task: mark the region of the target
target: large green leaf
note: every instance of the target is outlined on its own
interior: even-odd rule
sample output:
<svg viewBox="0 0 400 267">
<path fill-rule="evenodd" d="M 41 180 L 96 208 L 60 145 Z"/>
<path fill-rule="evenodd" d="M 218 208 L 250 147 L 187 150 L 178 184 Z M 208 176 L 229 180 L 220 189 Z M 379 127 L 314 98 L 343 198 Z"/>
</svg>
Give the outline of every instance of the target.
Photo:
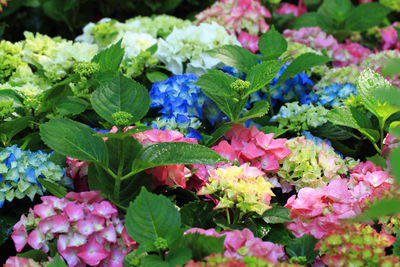
<svg viewBox="0 0 400 267">
<path fill-rule="evenodd" d="M 351 107 L 345 106 L 341 106 L 343 107 L 338 107 L 328 112 L 327 117 L 329 121 L 337 125 L 345 126 L 348 127 L 356 129 L 367 128 L 372 128 L 372 124 L 368 116 L 358 109 Z"/>
<path fill-rule="evenodd" d="M 66 96 L 68 97 L 63 98 L 56 102 L 56 108 L 60 113 L 62 116 L 70 114 L 72 115 L 76 115 L 81 113 L 85 111 L 89 104 L 88 102 L 80 98 L 71 96 Z"/>
<path fill-rule="evenodd" d="M 25 116 L 27 117 L 21 117 L 8 121 L 2 122 L 0 125 L 0 134 L 4 135 L 9 139 L 11 139 L 17 134 L 30 126 L 31 122 L 33 122 L 33 118 L 29 116 Z"/>
<path fill-rule="evenodd" d="M 180 266 L 184 266 L 192 257 L 192 253 L 190 249 L 188 248 L 176 248 L 178 249 L 174 249 L 170 250 L 166 256 L 166 260 L 169 264 L 170 267 Z"/>
<path fill-rule="evenodd" d="M 108 48 L 100 52 L 94 57 L 93 56 L 92 62 L 97 62 L 100 66 L 100 72 L 106 72 L 108 71 L 117 72 L 122 61 L 124 54 L 124 49 L 121 47 L 122 39 L 116 43 Z"/>
<path fill-rule="evenodd" d="M 61 259 L 59 254 L 57 254 L 54 258 L 54 260 L 47 265 L 45 266 L 48 267 L 67 267 L 68 265 Z"/>
<path fill-rule="evenodd" d="M 86 161 L 97 162 L 107 165 L 109 156 L 105 143 L 100 137 L 93 136 L 94 130 L 83 124 L 67 119 L 54 119 L 40 126 L 40 135 L 43 141 L 51 148 L 63 155 Z"/>
<path fill-rule="evenodd" d="M 291 221 L 290 216 L 290 209 L 280 206 L 276 206 L 271 209 L 267 210 L 262 216 L 262 218 L 266 223 L 273 224 L 289 222 Z"/>
<path fill-rule="evenodd" d="M 278 85 L 283 83 L 283 82 L 297 74 L 305 71 L 311 68 L 319 65 L 323 65 L 329 62 L 330 58 L 312 53 L 305 53 L 300 56 L 293 60 L 293 61 L 285 70 L 281 76 L 278 82 Z"/>
<path fill-rule="evenodd" d="M 252 109 L 251 109 L 247 112 L 243 114 L 242 118 L 239 119 L 234 122 L 239 124 L 243 123 L 249 119 L 250 119 L 263 116 L 268 113 L 269 107 L 269 103 L 266 101 L 259 101 L 254 103 Z"/>
<path fill-rule="evenodd" d="M 330 18 L 319 13 L 315 12 L 308 12 L 298 17 L 291 26 L 292 28 L 297 29 L 304 27 L 312 27 L 317 26 L 321 28 L 324 32 L 332 32 L 334 27 L 333 26 L 334 24 Z"/>
<path fill-rule="evenodd" d="M 168 240 L 170 233 L 178 231 L 181 225 L 181 220 L 179 212 L 171 201 L 164 196 L 150 193 L 143 187 L 140 193 L 135 200 L 136 201 L 130 203 L 125 219 L 125 224 L 128 234 L 136 241 L 140 244 L 154 249 L 154 241 L 158 238 L 163 238 Z"/>
<path fill-rule="evenodd" d="M 357 31 L 362 31 L 367 30 L 372 27 L 376 26 L 382 22 L 390 11 L 390 9 L 378 3 L 367 3 L 365 4 L 359 5 L 351 10 L 345 22 L 345 28 L 350 30 Z"/>
<path fill-rule="evenodd" d="M 191 234 L 191 233 L 183 236 L 183 237 L 180 241 L 177 246 L 178 248 L 182 247 L 191 249 L 192 253 L 192 257 L 195 261 L 199 261 L 203 259 L 211 254 L 216 253 L 224 253 L 224 241 L 225 237 L 218 237 L 208 236 L 201 234 L 197 233 Z"/>
<path fill-rule="evenodd" d="M 272 60 L 270 61 L 266 61 L 251 68 L 247 75 L 246 80 L 250 82 L 250 87 L 245 91 L 245 95 L 243 96 L 247 96 L 254 92 L 255 92 L 262 88 L 272 81 L 272 80 L 278 73 L 282 66 L 282 61 Z"/>
<path fill-rule="evenodd" d="M 314 250 L 315 245 L 318 241 L 314 236 L 310 235 L 303 235 L 302 237 L 291 240 L 288 242 L 285 249 L 288 255 L 294 260 L 299 260 L 299 257 L 304 257 L 306 258 L 301 261 L 297 263 L 299 263 L 304 265 L 308 264 L 312 264 L 317 256 L 318 256 L 319 252 Z M 292 258 L 295 257 L 294 259 Z"/>
<path fill-rule="evenodd" d="M 208 52 L 211 56 L 215 57 L 222 61 L 225 64 L 235 68 L 240 71 L 247 72 L 255 65 L 258 64 L 257 56 L 252 53 L 246 49 L 239 46 L 233 45 L 224 45 L 226 46 L 219 47 L 209 51 Z"/>
<path fill-rule="evenodd" d="M 210 98 L 215 95 L 216 96 L 230 97 L 238 94 L 231 88 L 231 85 L 237 78 L 218 70 L 208 69 L 208 73 L 200 76 L 198 80 L 195 84 L 200 87 L 203 93 Z"/>
<path fill-rule="evenodd" d="M 382 102 L 380 98 L 378 98 L 377 92 L 381 90 L 390 90 L 391 84 L 377 73 L 369 69 L 366 69 L 361 73 L 357 83 L 357 90 L 360 96 L 362 102 L 364 106 L 376 116 L 377 116 L 382 126 L 388 118 L 396 112 L 400 111 L 400 107 L 394 106 L 386 102 Z"/>
<path fill-rule="evenodd" d="M 353 6 L 350 0 L 325 0 L 319 8 L 318 13 L 328 17 L 333 20 L 339 23 L 343 22 L 347 17 Z"/>
<path fill-rule="evenodd" d="M 136 173 L 156 166 L 175 165 L 181 164 L 194 165 L 198 164 L 207 165 L 215 164 L 221 162 L 226 162 L 226 160 L 220 156 L 214 151 L 206 147 L 201 145 L 182 142 L 163 142 L 146 146 L 139 152 L 132 165 L 132 170 Z"/>
<path fill-rule="evenodd" d="M 111 123 L 113 123 L 112 114 L 122 111 L 129 113 L 133 116 L 132 122 L 138 121 L 145 116 L 150 106 L 151 100 L 147 89 L 140 84 L 124 76 L 119 72 L 113 79 L 100 85 L 91 97 L 91 102 L 94 109 L 101 117 Z"/>
<path fill-rule="evenodd" d="M 170 267 L 169 263 L 162 260 L 162 259 L 159 255 L 149 254 L 151 255 L 147 255 L 142 258 L 142 266 L 147 267 L 145 266 L 152 267 Z"/>
<path fill-rule="evenodd" d="M 274 60 L 284 53 L 287 49 L 288 44 L 285 38 L 272 26 L 272 27 L 268 32 L 263 34 L 260 38 L 258 44 L 259 49 L 262 54 L 262 59 L 265 60 Z"/>
<path fill-rule="evenodd" d="M 360 220 L 375 219 L 381 216 L 386 216 L 398 214 L 400 211 L 400 199 L 394 198 L 392 199 L 387 199 L 379 200 L 374 202 L 365 210 L 363 214 L 358 217 L 356 218 Z"/>
</svg>

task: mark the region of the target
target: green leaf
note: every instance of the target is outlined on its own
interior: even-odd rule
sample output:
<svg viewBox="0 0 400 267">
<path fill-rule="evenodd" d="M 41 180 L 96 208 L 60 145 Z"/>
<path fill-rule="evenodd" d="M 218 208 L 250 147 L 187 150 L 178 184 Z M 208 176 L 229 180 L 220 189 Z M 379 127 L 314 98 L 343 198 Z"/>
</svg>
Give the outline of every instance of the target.
<svg viewBox="0 0 400 267">
<path fill-rule="evenodd" d="M 19 218 L 18 216 L 17 218 L 5 216 L 3 214 L 0 219 L 0 245 L 3 245 L 10 237 L 13 231 L 13 226 L 18 222 Z"/>
<path fill-rule="evenodd" d="M 252 53 L 246 49 L 239 46 L 233 45 L 224 45 L 226 46 L 219 47 L 207 52 L 213 57 L 215 57 L 222 61 L 225 64 L 235 68 L 240 71 L 247 73 L 254 65 L 258 64 L 257 56 Z"/>
<path fill-rule="evenodd" d="M 67 192 L 64 187 L 58 184 L 48 181 L 44 179 L 40 179 L 38 180 L 41 185 L 54 196 L 60 198 L 64 198 L 67 193 Z"/>
<path fill-rule="evenodd" d="M 303 235 L 302 237 L 291 240 L 288 242 L 285 249 L 287 254 L 291 257 L 298 257 L 305 256 L 306 258 L 306 262 L 302 262 L 302 264 L 306 265 L 307 264 L 312 264 L 317 256 L 318 256 L 319 252 L 314 250 L 315 245 L 318 241 L 314 236 L 310 235 Z"/>
<path fill-rule="evenodd" d="M 173 165 L 185 164 L 190 165 L 195 165 L 199 164 L 204 165 L 210 165 L 222 162 L 226 162 L 226 160 L 220 156 L 214 151 L 204 146 L 200 145 L 182 142 L 164 142 L 162 143 L 152 144 L 145 147 L 141 150 L 133 162 L 132 169 L 135 173 L 158 166 Z"/>
<path fill-rule="evenodd" d="M 392 60 L 387 63 L 382 71 L 383 75 L 387 76 L 392 75 L 398 73 L 400 73 L 400 59 L 396 59 L 398 60 Z"/>
<path fill-rule="evenodd" d="M 153 83 L 166 80 L 168 77 L 169 76 L 163 73 L 158 71 L 154 71 L 152 72 L 146 72 L 146 76 L 148 80 L 152 83 Z"/>
<path fill-rule="evenodd" d="M 396 240 L 393 244 L 393 254 L 397 256 L 398 258 L 400 255 L 400 233 L 397 233 L 396 236 Z"/>
<path fill-rule="evenodd" d="M 376 26 L 382 22 L 390 11 L 390 9 L 378 3 L 367 3 L 365 4 L 359 5 L 351 10 L 345 22 L 345 28 L 350 30 L 357 31 L 362 31 L 367 30 L 372 27 Z"/>
<path fill-rule="evenodd" d="M 377 95 L 377 91 L 383 91 L 387 90 L 391 91 L 390 88 L 391 87 L 390 83 L 377 73 L 376 73 L 369 69 L 365 69 L 360 75 L 357 85 L 357 90 L 360 96 L 362 102 L 364 106 L 376 116 L 377 116 L 379 120 L 381 125 L 384 125 L 385 121 L 392 115 L 397 112 L 400 111 L 400 107 L 393 106 L 386 102 L 382 102 L 381 100 L 386 100 L 388 98 L 382 99 L 382 96 Z"/>
<path fill-rule="evenodd" d="M 375 219 L 378 217 L 383 216 L 387 216 L 397 214 L 400 212 L 400 199 L 396 199 L 395 198 L 391 199 L 387 199 L 379 200 L 374 202 L 367 208 L 366 209 L 363 214 L 357 217 L 356 219 L 363 221 L 364 220 L 371 219 Z"/>
<path fill-rule="evenodd" d="M 14 103 L 14 107 L 18 107 L 23 106 L 23 104 L 24 98 L 13 90 L 9 89 L 1 89 L 0 92 L 0 101 L 3 100 L 12 100 Z"/>
<path fill-rule="evenodd" d="M 157 255 L 151 254 L 150 255 L 146 255 L 146 256 L 142 258 L 142 266 L 147 267 L 170 267 L 170 266 L 167 262 L 163 261 L 161 257 Z"/>
<path fill-rule="evenodd" d="M 252 109 L 251 109 L 247 112 L 243 114 L 242 118 L 239 119 L 234 122 L 239 124 L 243 123 L 249 119 L 255 118 L 257 117 L 261 117 L 268 113 L 269 107 L 269 103 L 266 101 L 259 101 L 254 103 Z"/>
<path fill-rule="evenodd" d="M 260 51 L 262 55 L 262 59 L 265 60 L 275 60 L 287 50 L 288 44 L 285 38 L 272 26 L 270 30 L 262 35 L 261 36 L 259 40 L 258 45 Z"/>
<path fill-rule="evenodd" d="M 262 216 L 262 218 L 266 223 L 273 224 L 289 222 L 291 221 L 290 216 L 290 209 L 280 206 L 276 206 L 271 209 L 267 210 Z"/>
<path fill-rule="evenodd" d="M 351 1 L 347 0 L 325 0 L 319 8 L 318 13 L 328 17 L 333 20 L 339 23 L 343 22 L 347 17 L 348 17 L 349 13 L 353 7 Z"/>
<path fill-rule="evenodd" d="M 329 122 L 312 130 L 312 134 L 323 138 L 327 138 L 330 140 L 346 140 L 352 137 L 352 134 L 345 128 L 341 126 L 335 125 Z"/>
<path fill-rule="evenodd" d="M 211 204 L 203 201 L 197 200 L 199 201 L 193 201 L 188 203 L 181 208 L 180 212 L 182 220 L 182 224 L 187 226 L 191 228 L 196 227 L 206 229 L 213 227 L 213 222 L 212 218 L 213 208 Z"/>
<path fill-rule="evenodd" d="M 18 253 L 17 256 L 20 257 L 25 258 L 32 259 L 37 262 L 44 261 L 48 260 L 48 255 L 41 250 L 29 250 L 29 251 L 22 253 Z"/>
<path fill-rule="evenodd" d="M 101 191 L 103 196 L 105 196 L 109 199 L 113 199 L 114 201 L 119 202 L 113 198 L 114 185 L 114 181 L 113 177 L 106 172 L 101 166 L 95 163 L 90 163 L 88 167 L 88 181 L 89 189 L 95 191 Z"/>
<path fill-rule="evenodd" d="M 4 134 L 9 140 L 11 139 L 20 132 L 24 130 L 30 126 L 31 122 L 33 122 L 33 118 L 29 116 L 25 116 L 27 117 L 21 117 L 8 121 L 2 122 L 0 125 L 0 134 Z"/>
<path fill-rule="evenodd" d="M 138 121 L 145 116 L 151 103 L 151 100 L 147 89 L 140 84 L 124 76 L 119 72 L 113 79 L 105 83 L 101 84 L 91 97 L 91 101 L 93 108 L 102 118 L 111 123 L 114 123 L 112 115 L 117 112 L 123 111 L 133 115 L 132 122 Z"/>
<path fill-rule="evenodd" d="M 285 133 L 289 130 L 287 129 L 283 129 L 273 126 L 264 126 L 258 129 L 258 130 L 266 134 L 270 133 L 274 133 L 274 138 L 276 138 Z"/>
<path fill-rule="evenodd" d="M 291 64 L 287 67 L 281 76 L 278 82 L 278 85 L 282 84 L 283 82 L 299 73 L 303 72 L 311 68 L 316 66 L 323 65 L 329 62 L 331 59 L 327 57 L 318 55 L 313 53 L 305 53 L 293 60 Z"/>
<path fill-rule="evenodd" d="M 333 26 L 334 24 L 330 18 L 319 13 L 313 12 L 308 12 L 298 17 L 297 17 L 293 24 L 291 26 L 292 28 L 297 29 L 304 27 L 312 27 L 317 26 L 321 28 L 324 32 L 328 32 L 328 33 L 333 31 Z"/>
<path fill-rule="evenodd" d="M 261 219 L 257 217 L 247 217 L 243 222 L 234 224 L 232 223 L 228 223 L 227 219 L 224 216 L 218 215 L 217 216 L 213 218 L 214 223 L 218 226 L 223 230 L 236 230 L 234 229 L 242 230 L 246 228 L 250 229 L 251 231 L 254 235 L 255 236 L 259 238 L 264 238 L 269 232 L 271 228 L 271 226 Z"/>
<path fill-rule="evenodd" d="M 386 161 L 385 158 L 384 158 L 378 154 L 373 155 L 375 156 L 370 157 L 366 157 L 366 159 L 372 162 L 377 166 L 379 166 L 383 168 L 381 169 L 386 169 L 387 167 Z"/>
<path fill-rule="evenodd" d="M 100 72 L 104 72 L 108 71 L 117 72 L 122 61 L 124 54 L 125 53 L 123 48 L 121 46 L 122 40 L 121 38 L 118 42 L 106 49 L 101 51 L 97 55 L 93 57 L 92 62 L 97 62 L 100 66 Z"/>
<path fill-rule="evenodd" d="M 224 241 L 225 237 L 218 237 L 208 236 L 197 233 L 192 234 L 190 233 L 185 235 L 184 235 L 180 242 L 178 246 L 179 247 L 189 248 L 192 252 L 192 257 L 195 261 L 199 261 L 203 259 L 211 254 L 216 253 L 224 253 Z"/>
<path fill-rule="evenodd" d="M 179 249 L 174 249 L 170 250 L 166 256 L 166 260 L 169 264 L 170 267 L 181 266 L 182 266 L 188 262 L 192 257 L 192 253 L 190 249 L 188 248 L 177 248 Z"/>
<path fill-rule="evenodd" d="M 107 165 L 109 156 L 105 143 L 102 139 L 93 135 L 94 131 L 86 125 L 67 119 L 54 119 L 40 126 L 40 135 L 43 141 L 51 148 L 61 154 L 67 156 L 77 159 L 93 162 L 98 162 Z"/>
<path fill-rule="evenodd" d="M 72 115 L 76 115 L 81 113 L 85 111 L 89 104 L 88 102 L 82 99 L 77 97 L 68 96 L 64 98 L 63 98 L 56 102 L 56 108 L 62 116 L 71 114 Z"/>
<path fill-rule="evenodd" d="M 391 165 L 392 171 L 395 177 L 395 181 L 398 183 L 400 183 L 400 149 L 398 148 L 397 148 L 391 152 Z"/>
<path fill-rule="evenodd" d="M 46 266 L 47 267 L 67 267 L 68 265 L 61 259 L 59 254 L 58 254 L 53 258 L 55 259 Z"/>
<path fill-rule="evenodd" d="M 181 220 L 179 212 L 171 201 L 164 196 L 150 193 L 143 187 L 140 193 L 135 200 L 136 201 L 130 203 L 125 219 L 125 224 L 128 234 L 136 241 L 140 244 L 145 246 L 154 247 L 154 241 L 159 237 L 167 239 L 170 232 L 174 232 L 179 230 L 181 225 Z"/>
<path fill-rule="evenodd" d="M 218 70 L 208 69 L 208 73 L 200 76 L 198 80 L 195 84 L 200 87 L 203 93 L 210 98 L 213 99 L 213 96 L 231 97 L 235 95 L 235 91 L 231 88 L 231 85 L 237 78 Z"/>
<path fill-rule="evenodd" d="M 215 130 L 211 136 L 211 138 L 207 141 L 206 146 L 209 147 L 213 145 L 215 143 L 221 138 L 223 137 L 225 133 L 231 129 L 233 127 L 227 124 L 224 124 Z"/>
<path fill-rule="evenodd" d="M 246 90 L 244 95 L 245 97 L 249 95 L 254 92 L 255 92 L 264 87 L 271 82 L 278 73 L 282 66 L 282 62 L 276 60 L 272 60 L 270 61 L 266 61 L 251 68 L 247 75 L 246 80 L 250 82 L 250 87 Z"/>
<path fill-rule="evenodd" d="M 272 242 L 278 244 L 286 245 L 289 241 L 293 239 L 293 235 L 289 229 L 283 224 L 275 224 L 270 226 L 272 227 L 271 228 L 268 234 L 264 240 Z"/>
</svg>

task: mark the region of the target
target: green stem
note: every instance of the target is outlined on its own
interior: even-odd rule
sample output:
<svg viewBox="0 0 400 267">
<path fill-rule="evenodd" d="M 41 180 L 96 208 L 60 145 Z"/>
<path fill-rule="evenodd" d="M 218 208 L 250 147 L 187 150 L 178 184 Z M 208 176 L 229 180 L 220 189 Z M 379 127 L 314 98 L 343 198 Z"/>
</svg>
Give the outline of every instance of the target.
<svg viewBox="0 0 400 267">
<path fill-rule="evenodd" d="M 134 171 L 131 171 L 131 172 L 122 177 L 121 178 L 122 181 L 127 179 L 131 177 L 132 176 L 138 172 Z"/>
<path fill-rule="evenodd" d="M 227 220 L 228 224 L 231 224 L 230 216 L 229 212 L 229 208 L 226 208 L 226 212 Z"/>
<path fill-rule="evenodd" d="M 380 149 L 376 143 L 372 142 L 374 147 L 379 154 L 381 154 L 382 150 Z"/>
<path fill-rule="evenodd" d="M 114 186 L 114 192 L 113 196 L 115 201 L 118 202 L 119 202 L 120 198 L 120 189 L 122 181 L 122 177 L 124 164 L 124 145 L 122 141 L 120 141 L 118 142 L 119 150 L 118 148 L 119 152 L 120 159 Z"/>
<path fill-rule="evenodd" d="M 268 84 L 267 86 L 267 90 L 268 100 L 270 107 L 269 112 L 270 110 L 271 115 L 273 116 L 275 115 L 274 112 L 272 104 L 271 90 Z"/>
<path fill-rule="evenodd" d="M 380 147 L 382 151 L 384 145 L 384 143 L 383 145 L 384 133 L 384 123 L 385 125 L 384 120 L 381 124 L 380 131 L 380 138 L 381 136 L 380 141 Z"/>
<path fill-rule="evenodd" d="M 117 179 L 117 175 L 110 169 L 107 167 L 103 165 L 100 165 L 107 173 L 115 179 Z"/>
</svg>

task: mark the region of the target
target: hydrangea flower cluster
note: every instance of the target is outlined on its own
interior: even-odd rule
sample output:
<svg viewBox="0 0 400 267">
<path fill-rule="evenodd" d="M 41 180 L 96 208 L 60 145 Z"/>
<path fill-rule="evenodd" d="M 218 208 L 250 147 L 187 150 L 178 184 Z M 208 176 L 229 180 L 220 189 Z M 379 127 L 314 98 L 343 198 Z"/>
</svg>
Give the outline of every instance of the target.
<svg viewBox="0 0 400 267">
<path fill-rule="evenodd" d="M 228 258 L 221 254 L 212 254 L 204 258 L 205 262 L 196 262 L 193 260 L 189 261 L 184 267 L 224 267 L 228 266 L 243 267 L 250 266 L 259 267 L 263 266 L 264 267 L 295 267 L 301 265 L 282 262 L 274 263 L 263 257 L 251 256 L 246 256 L 242 259 Z"/>
<path fill-rule="evenodd" d="M 323 50 L 327 51 L 328 55 L 334 60 L 334 66 L 345 66 L 349 64 L 355 64 L 359 63 L 365 59 L 372 52 L 368 49 L 359 44 L 350 42 L 351 41 L 346 40 L 346 44 L 339 44 L 335 38 L 331 35 L 328 35 L 324 32 L 318 27 L 310 27 L 308 28 L 301 28 L 298 30 L 292 30 L 288 29 L 283 32 L 283 36 L 288 39 L 288 41 L 301 43 L 310 47 L 317 50 Z"/>
<path fill-rule="evenodd" d="M 200 88 L 193 83 L 197 81 L 197 77 L 192 74 L 188 73 L 186 74 L 174 76 L 162 81 L 154 83 L 150 91 L 150 96 L 152 101 L 151 108 L 163 108 L 158 112 L 162 114 L 161 119 L 154 121 L 152 126 L 158 126 L 155 128 L 163 128 L 171 130 L 178 129 L 186 133 L 189 127 L 196 129 L 202 124 L 199 120 L 203 118 L 203 107 L 204 103 L 207 99 L 205 95 L 202 93 Z"/>
<path fill-rule="evenodd" d="M 324 124 L 327 122 L 327 116 L 328 110 L 323 107 L 324 106 L 318 105 L 306 104 L 300 105 L 296 102 L 290 102 L 281 107 L 277 115 L 274 115 L 271 119 L 272 122 L 278 122 L 280 128 L 286 128 L 292 131 L 300 133 L 304 130 L 308 130 L 311 128 L 315 128 Z"/>
<path fill-rule="evenodd" d="M 221 141 L 215 146 L 211 148 L 222 156 L 231 161 L 238 160 L 239 164 L 250 163 L 251 167 L 256 167 L 265 171 L 266 172 L 277 172 L 279 168 L 279 161 L 288 156 L 292 152 L 284 145 L 287 140 L 283 138 L 273 139 L 274 133 L 265 134 L 259 131 L 254 125 L 249 129 L 241 125 L 235 124 L 225 135 L 226 140 Z"/>
<path fill-rule="evenodd" d="M 353 64 L 344 67 L 332 68 L 327 68 L 319 81 L 315 84 L 314 89 L 317 91 L 321 91 L 330 86 L 333 84 L 356 84 L 360 73 L 359 67 Z"/>
<path fill-rule="evenodd" d="M 396 27 L 398 26 L 398 22 L 397 22 L 392 25 L 390 25 L 385 28 L 379 29 L 379 32 L 381 36 L 381 49 L 384 50 L 389 50 L 393 49 L 398 50 L 400 49 L 400 45 L 397 40 L 398 40 L 398 36 L 397 32 L 395 28 Z M 397 5 L 399 10 L 400 10 L 400 6 L 398 2 Z M 397 6 L 396 5 L 396 4 L 390 6 L 393 8 L 393 6 Z"/>
<path fill-rule="evenodd" d="M 350 171 L 350 179 L 349 184 L 352 189 L 353 193 L 353 197 L 357 200 L 361 207 L 364 208 L 369 205 L 373 201 L 384 196 L 388 194 L 390 195 L 393 188 L 393 179 L 387 171 L 383 171 L 381 167 L 377 166 L 370 161 L 361 162 Z"/>
<path fill-rule="evenodd" d="M 329 266 L 336 266 L 340 267 L 349 266 L 398 266 L 400 263 L 398 259 L 395 255 L 390 256 L 386 256 L 385 248 L 389 247 L 394 243 L 395 239 L 392 235 L 387 234 L 383 232 L 379 233 L 369 225 L 355 224 L 350 224 L 335 229 L 331 229 L 327 235 L 317 243 L 315 249 L 319 250 L 321 254 L 325 254 L 322 258 L 323 263 Z"/>
<path fill-rule="evenodd" d="M 36 262 L 33 259 L 20 257 L 16 256 L 12 256 L 14 257 L 9 257 L 3 267 L 14 267 L 18 266 L 29 267 L 42 267 L 43 265 Z"/>
<path fill-rule="evenodd" d="M 2 207 L 5 200 L 12 202 L 14 198 L 21 199 L 27 196 L 33 201 L 34 195 L 42 195 L 45 190 L 37 179 L 41 178 L 51 182 L 68 182 L 63 169 L 49 160 L 50 155 L 40 151 L 36 152 L 32 152 L 28 150 L 23 150 L 14 145 L 15 146 L 3 148 L 0 153 L 0 207 Z"/>
<path fill-rule="evenodd" d="M 210 236 L 218 237 L 225 236 L 224 245 L 225 252 L 224 256 L 228 258 L 242 259 L 246 256 L 253 256 L 262 257 L 274 263 L 278 263 L 278 260 L 282 260 L 285 259 L 285 254 L 282 245 L 277 245 L 271 242 L 265 241 L 259 238 L 255 237 L 249 229 L 225 231 L 219 233 L 214 229 L 210 229 L 206 230 L 199 228 L 191 228 L 185 232 L 185 234 L 192 233 L 198 233 Z"/>
<path fill-rule="evenodd" d="M 350 83 L 342 84 L 332 83 L 331 85 L 327 86 L 322 90 L 318 90 L 314 92 L 318 97 L 318 99 L 316 102 L 322 105 L 328 105 L 326 106 L 336 107 L 341 106 L 343 105 L 343 101 L 352 95 L 354 96 L 358 94 L 357 91 L 356 86 Z"/>
<path fill-rule="evenodd" d="M 83 34 L 77 37 L 76 41 L 86 42 L 92 44 L 97 44 L 100 48 L 104 48 L 116 42 L 123 37 L 125 33 L 138 33 L 147 34 L 155 38 L 159 37 L 164 38 L 168 36 L 172 32 L 174 27 L 179 28 L 183 28 L 191 25 L 191 22 L 187 20 L 183 20 L 169 15 L 156 15 L 158 16 L 146 17 L 138 16 L 127 20 L 123 23 L 117 21 L 109 18 L 104 18 L 96 23 L 88 23 L 83 29 Z"/>
<path fill-rule="evenodd" d="M 92 191 L 79 193 L 70 192 L 64 198 L 60 199 L 53 196 L 48 196 L 42 197 L 42 203 L 35 206 L 30 211 L 27 216 L 22 215 L 20 221 L 14 226 L 12 236 L 17 251 L 19 252 L 28 244 L 34 249 L 41 250 L 48 253 L 50 243 L 57 242 L 57 249 L 60 254 L 67 262 L 69 266 L 84 266 L 87 264 L 91 266 L 97 266 L 102 263 L 105 266 L 123 266 L 123 260 L 125 255 L 136 246 L 136 242 L 131 239 L 127 233 L 122 220 L 118 218 L 118 212 L 114 205 L 100 197 L 100 191 Z"/>
<path fill-rule="evenodd" d="M 84 43 L 75 43 L 58 37 L 52 38 L 38 33 L 34 34 L 29 32 L 24 33 L 26 39 L 20 44 L 23 48 L 21 52 L 25 61 L 33 65 L 40 64 L 44 71 L 45 76 L 52 82 L 58 81 L 66 76 L 74 63 L 77 62 L 88 62 L 96 55 L 98 50 L 96 46 L 91 45 Z"/>
<path fill-rule="evenodd" d="M 0 41 L 0 83 L 4 83 L 8 81 L 8 80 L 12 75 L 15 70 L 21 65 L 23 64 L 20 53 L 21 53 L 21 48 L 18 46 L 7 41 L 2 40 L 4 41 Z"/>
<path fill-rule="evenodd" d="M 180 29 L 176 28 L 164 39 L 158 39 L 158 49 L 155 55 L 157 59 L 166 65 L 167 69 L 173 73 L 173 74 L 192 73 L 198 76 L 206 73 L 206 69 L 218 67 L 221 62 L 217 59 L 212 57 L 205 52 L 209 50 L 225 45 L 240 45 L 235 36 L 229 35 L 223 27 L 214 22 L 210 24 L 204 22 L 197 26 L 190 26 Z M 187 63 L 185 68 L 183 65 Z"/>
<path fill-rule="evenodd" d="M 296 17 L 300 16 L 305 13 L 307 12 L 307 7 L 303 0 L 299 0 L 297 6 L 293 4 L 287 3 L 282 3 L 282 5 L 278 8 L 276 10 L 277 13 L 281 15 L 289 14 L 293 14 Z"/>
<path fill-rule="evenodd" d="M 257 168 L 244 164 L 239 167 L 235 166 L 231 166 L 226 168 L 219 168 L 209 171 L 210 175 L 208 183 L 197 192 L 197 195 L 217 195 L 218 205 L 213 209 L 232 208 L 237 208 L 244 214 L 251 212 L 255 212 L 261 215 L 267 210 L 271 208 L 269 205 L 271 200 L 271 196 L 275 196 L 271 189 L 272 185 L 263 178 L 265 174 Z"/>
<path fill-rule="evenodd" d="M 223 26 L 232 34 L 235 33 L 239 35 L 239 42 L 246 48 L 255 53 L 258 49 L 258 45 L 259 35 L 268 31 L 269 25 L 265 22 L 264 18 L 271 18 L 271 14 L 264 6 L 260 4 L 259 0 L 220 0 L 216 2 L 209 8 L 196 15 L 197 23 L 204 22 L 209 23 L 214 21 Z"/>
<path fill-rule="evenodd" d="M 287 80 L 282 84 L 271 90 L 272 105 L 275 106 L 277 102 L 285 103 L 292 100 L 299 99 L 301 103 L 309 103 L 308 95 L 309 87 L 314 85 L 306 73 L 299 73 L 292 78 Z M 248 104 L 251 104 L 262 99 L 268 99 L 268 94 L 260 90 L 255 92 L 250 95 L 250 99 Z M 271 88 L 275 87 L 280 78 L 282 74 L 289 65 L 284 64 L 278 73 L 270 83 L 269 86 Z"/>
<path fill-rule="evenodd" d="M 343 175 L 347 174 L 349 167 L 354 166 L 354 162 L 348 158 L 342 159 L 327 143 L 315 144 L 312 140 L 308 140 L 303 137 L 299 137 L 288 140 L 285 145 L 292 153 L 279 162 L 283 165 L 279 169 L 277 174 L 282 182 L 287 182 L 294 186 L 298 190 L 307 187 L 316 188 L 326 186 L 331 181 L 339 178 Z"/>
<path fill-rule="evenodd" d="M 315 238 L 319 239 L 327 235 L 332 230 L 343 224 L 342 220 L 354 217 L 361 213 L 361 209 L 348 187 L 346 179 L 337 179 L 332 181 L 326 186 L 316 189 L 306 187 L 299 190 L 298 195 L 294 195 L 289 198 L 285 207 L 290 208 L 292 222 L 286 224 L 295 236 L 299 237 L 305 234 L 313 235 Z"/>
</svg>

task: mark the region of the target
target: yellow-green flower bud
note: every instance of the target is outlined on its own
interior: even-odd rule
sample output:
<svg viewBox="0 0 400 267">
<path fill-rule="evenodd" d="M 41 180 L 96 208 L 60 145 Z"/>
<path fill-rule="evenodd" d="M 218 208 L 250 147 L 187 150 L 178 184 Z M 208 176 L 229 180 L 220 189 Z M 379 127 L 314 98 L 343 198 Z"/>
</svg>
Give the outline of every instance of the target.
<svg viewBox="0 0 400 267">
<path fill-rule="evenodd" d="M 120 111 L 112 114 L 112 118 L 115 124 L 115 125 L 120 126 L 128 126 L 133 118 L 134 117 L 130 114 L 124 111 Z"/>
<path fill-rule="evenodd" d="M 244 91 L 250 87 L 250 82 L 241 80 L 242 79 L 237 79 L 236 81 L 231 84 L 231 88 L 241 95 Z"/>
</svg>

